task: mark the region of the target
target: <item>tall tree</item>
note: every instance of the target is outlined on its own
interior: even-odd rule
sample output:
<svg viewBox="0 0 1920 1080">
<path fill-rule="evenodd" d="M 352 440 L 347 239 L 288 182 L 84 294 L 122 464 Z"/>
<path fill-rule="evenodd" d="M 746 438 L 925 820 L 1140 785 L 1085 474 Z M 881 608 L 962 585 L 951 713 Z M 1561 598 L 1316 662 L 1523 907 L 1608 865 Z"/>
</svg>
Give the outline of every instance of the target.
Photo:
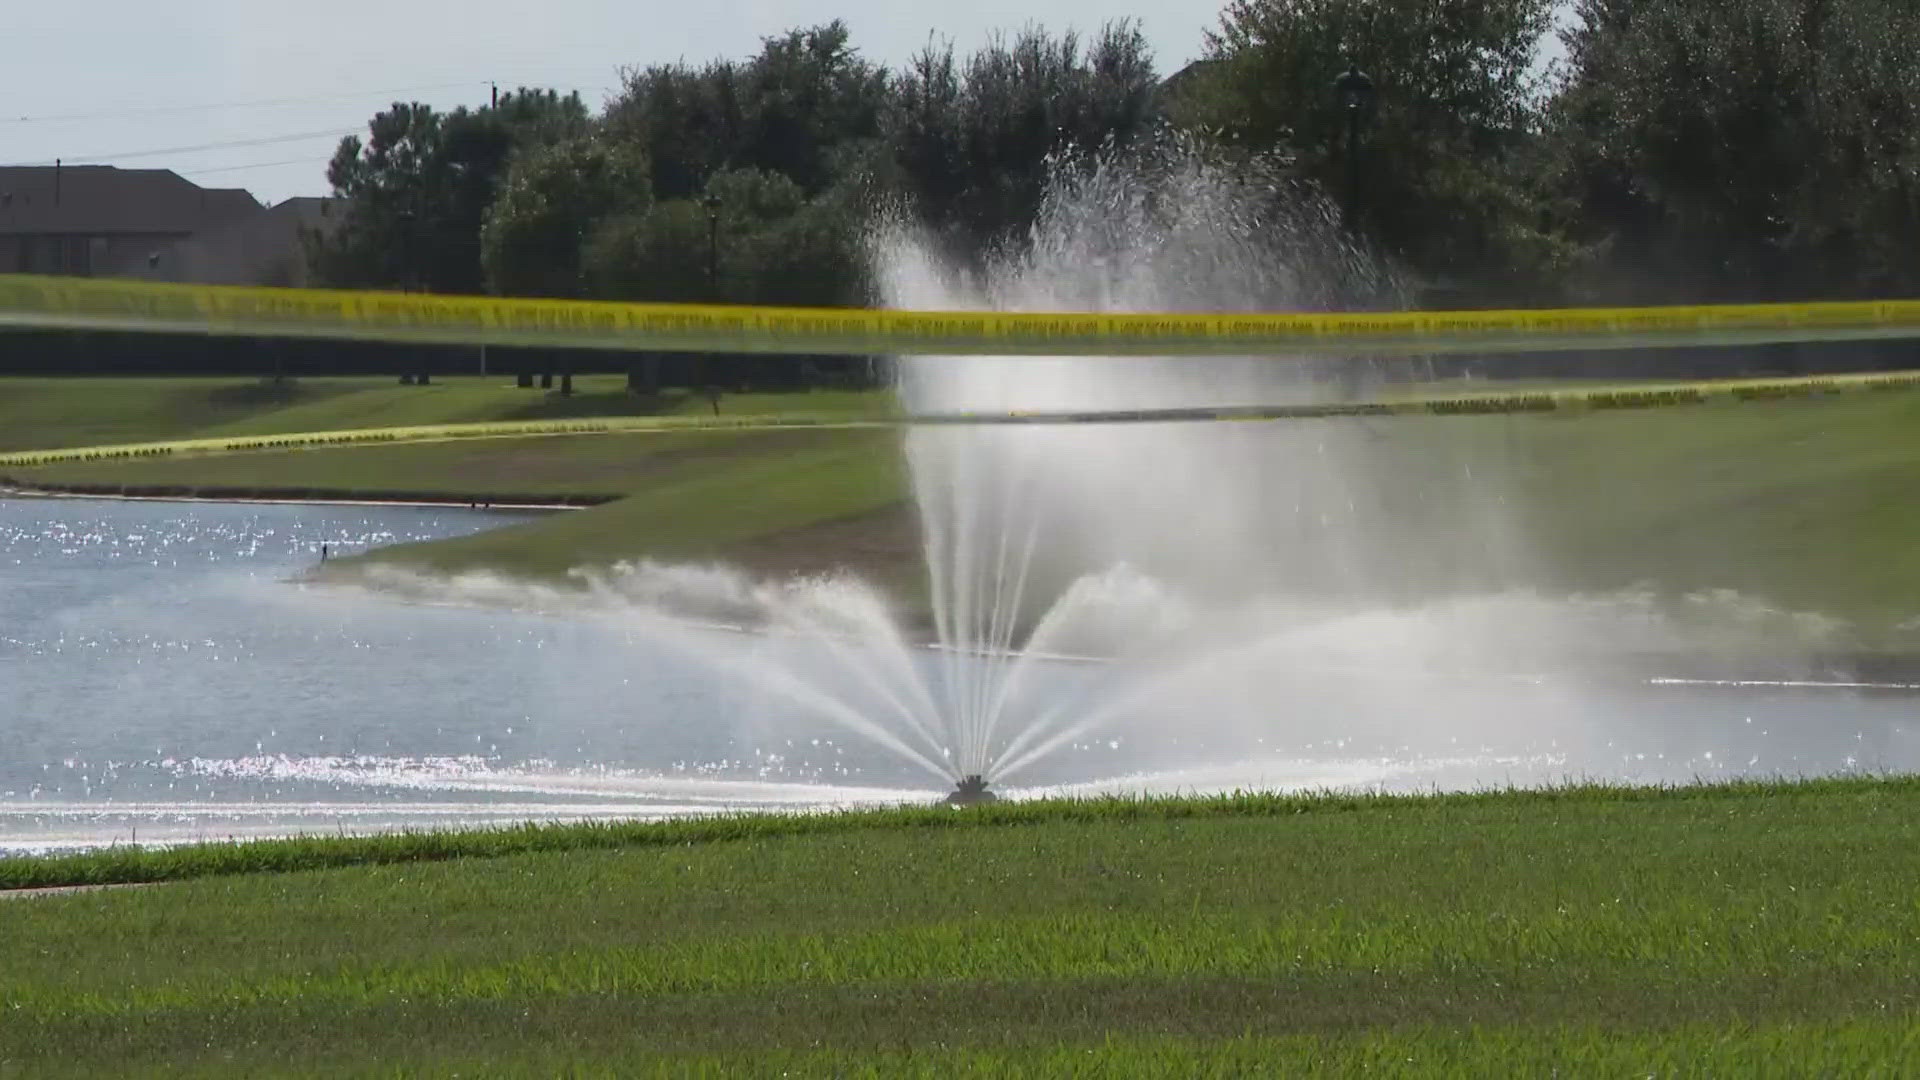
<svg viewBox="0 0 1920 1080">
<path fill-rule="evenodd" d="M 755 169 L 782 174 L 811 195 L 835 181 L 846 157 L 877 139 L 888 96 L 886 71 L 860 57 L 844 24 L 837 21 L 764 39 L 760 53 L 745 62 L 718 61 L 697 69 L 681 65 L 656 66 L 626 73 L 624 93 L 608 107 L 607 126 L 612 136 L 643 148 L 651 162 L 655 196 L 663 200 L 693 197 L 716 175 L 730 169 Z"/>
<path fill-rule="evenodd" d="M 1185 122 L 1246 148 L 1288 154 L 1301 174 L 1335 197 L 1347 198 L 1349 113 L 1334 84 L 1353 65 L 1369 76 L 1375 89 L 1371 106 L 1363 106 L 1362 184 L 1355 208 L 1357 227 L 1412 269 L 1439 278 L 1495 276 L 1551 251 L 1539 233 L 1539 217 L 1521 169 L 1521 154 L 1533 129 L 1538 96 L 1537 49 L 1549 26 L 1553 0 L 1231 0 L 1208 41 L 1208 64 L 1181 98 Z"/>
<path fill-rule="evenodd" d="M 397 103 L 371 119 L 366 140 L 354 135 L 342 140 L 327 171 L 334 195 L 349 208 L 343 228 L 312 252 L 319 279 L 334 285 L 405 288 L 458 293 L 481 292 L 480 227 L 517 146 L 537 145 L 584 133 L 590 120 L 577 94 L 523 90 L 502 95 L 498 105 L 440 113 L 420 103 Z"/>
<path fill-rule="evenodd" d="M 1567 229 L 1596 250 L 1596 270 L 1586 278 L 1591 298 L 1762 300 L 1909 289 L 1920 286 L 1920 257 L 1910 239 L 1920 227 L 1920 71 L 1911 58 L 1920 12 L 1896 0 L 1758 0 L 1733 6 L 1698 0 L 1582 0 L 1566 39 L 1570 66 L 1548 131 L 1552 176 L 1569 205 Z"/>
<path fill-rule="evenodd" d="M 645 212 L 617 215 L 602 222 L 589 238 L 585 261 L 587 281 L 595 296 L 618 299 L 834 306 L 859 302 L 863 297 L 857 195 L 854 187 L 837 188 L 809 200 L 798 185 L 778 173 L 741 168 L 716 175 L 698 199 L 667 200 Z"/>
<path fill-rule="evenodd" d="M 708 215 L 695 199 L 673 199 L 657 203 L 646 211 L 612 216 L 597 224 L 586 242 L 582 255 L 583 273 L 589 294 L 597 298 L 657 302 L 714 302 L 717 292 L 707 279 L 710 226 Z"/>
<path fill-rule="evenodd" d="M 1035 26 L 1010 39 L 996 38 L 962 63 L 957 63 L 950 43 L 922 51 L 899 77 L 888 139 L 892 170 L 921 215 L 965 246 L 1007 240 L 1030 227 L 1039 208 L 1051 161 L 1058 156 L 1129 142 L 1159 123 L 1153 57 L 1137 25 L 1130 22 L 1109 23 L 1085 46 L 1076 34 L 1053 35 Z"/>
<path fill-rule="evenodd" d="M 633 148 L 583 136 L 525 149 L 515 156 L 501 189 L 487 211 L 481 233 L 482 258 L 488 287 L 496 294 L 552 296 L 577 296 L 583 289 L 582 249 L 593 226 L 609 216 L 643 211 L 652 200 L 645 158 Z"/>
</svg>

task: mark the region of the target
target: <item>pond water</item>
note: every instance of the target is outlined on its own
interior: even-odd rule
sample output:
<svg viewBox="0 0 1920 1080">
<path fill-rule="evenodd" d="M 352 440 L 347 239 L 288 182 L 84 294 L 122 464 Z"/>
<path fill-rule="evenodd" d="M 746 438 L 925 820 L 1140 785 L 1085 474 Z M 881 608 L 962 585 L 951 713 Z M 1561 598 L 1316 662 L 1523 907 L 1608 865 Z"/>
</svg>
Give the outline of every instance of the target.
<svg viewBox="0 0 1920 1080">
<path fill-rule="evenodd" d="M 510 523 L 513 515 L 432 508 L 0 499 L 0 851 L 99 844 L 601 816 L 660 816 L 726 808 L 848 801 L 873 795 L 814 783 L 758 782 L 779 769 L 725 766 L 729 746 L 710 721 L 723 707 L 724 689 L 632 649 L 601 625 L 565 617 L 387 602 L 361 594 L 301 586 L 291 579 L 317 562 L 323 542 L 338 554 L 393 543 L 451 536 Z M 794 756 L 793 775 L 817 782 L 822 771 Z M 717 788 L 696 781 L 720 768 L 735 781 Z"/>
<path fill-rule="evenodd" d="M 687 660 L 603 613 L 546 614 L 486 607 L 408 603 L 296 582 L 326 543 L 336 552 L 465 533 L 516 521 L 510 514 L 430 508 L 0 499 L 0 853 L 125 843 L 605 817 L 661 817 L 747 808 L 808 808 L 929 799 L 938 787 L 926 774 Z M 1920 767 L 1912 696 L 1643 688 L 1583 696 L 1583 716 L 1602 709 L 1610 722 L 1499 738 L 1428 723 L 1414 740 L 1399 732 L 1281 721 L 1258 753 L 1210 748 L 1175 724 L 1077 743 L 1026 778 L 1038 790 L 1184 790 L 1352 785 L 1422 788 L 1597 778 L 1655 782 L 1737 774 L 1807 774 Z M 1435 716 L 1470 714 L 1511 689 L 1455 686 L 1427 692 Z M 714 648 L 767 648 L 766 643 L 716 632 Z M 1083 667 L 1062 667 L 1062 685 L 1091 677 Z"/>
</svg>

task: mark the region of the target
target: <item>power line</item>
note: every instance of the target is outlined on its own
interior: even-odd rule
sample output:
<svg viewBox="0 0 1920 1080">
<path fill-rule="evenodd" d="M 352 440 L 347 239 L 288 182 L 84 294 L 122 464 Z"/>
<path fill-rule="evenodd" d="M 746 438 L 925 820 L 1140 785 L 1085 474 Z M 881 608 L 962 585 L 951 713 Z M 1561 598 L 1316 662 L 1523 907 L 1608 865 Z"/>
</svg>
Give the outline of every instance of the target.
<svg viewBox="0 0 1920 1080">
<path fill-rule="evenodd" d="M 341 138 L 359 133 L 359 128 L 335 129 L 187 146 L 124 152 L 66 156 L 56 159 L 8 163 L 2 167 L 29 167 L 50 166 L 59 163 L 76 164 L 103 163 L 120 160 L 202 152 L 285 143 L 324 138 Z"/>
<path fill-rule="evenodd" d="M 138 117 L 233 109 L 268 108 L 336 101 L 354 101 L 397 94 L 494 85 L 508 80 L 462 80 L 462 81 L 368 90 L 346 93 L 240 102 L 220 102 L 167 106 L 134 107 L 78 113 L 37 116 L 0 117 L 0 124 L 22 124 L 108 121 Z M 603 85 L 562 85 L 555 83 L 553 89 L 594 90 L 612 93 L 616 88 Z M 527 88 L 535 88 L 536 81 Z"/>
<path fill-rule="evenodd" d="M 360 126 L 174 147 L 123 152 L 67 155 L 40 160 L 0 163 L 3 168 L 45 167 L 63 163 L 71 165 L 106 164 L 124 160 L 209 152 L 295 142 L 320 138 L 335 139 L 362 133 Z M 251 102 L 156 107 L 148 109 L 132 109 L 117 113 L 68 114 L 63 116 L 0 118 L 0 124 L 64 120 L 114 119 L 130 116 L 167 114 L 212 109 L 262 107 L 326 100 L 348 100 L 372 95 L 471 86 L 497 86 L 497 82 L 469 80 L 325 97 L 290 98 Z M 305 163 L 310 160 L 304 158 L 181 171 L 188 175 L 240 171 Z"/>
<path fill-rule="evenodd" d="M 182 175 L 193 176 L 304 164 L 315 164 L 318 159 L 311 157 L 226 166 L 204 169 L 178 170 Z"/>
<path fill-rule="evenodd" d="M 375 90 L 371 89 L 347 94 L 316 95 L 305 97 L 273 99 L 248 102 L 224 102 L 169 106 L 138 107 L 82 113 L 1 118 L 0 123 L 19 124 L 113 120 L 135 117 L 230 109 L 265 108 L 320 102 L 356 100 L 374 96 L 486 85 L 484 80 L 463 80 L 465 81 Z"/>
</svg>

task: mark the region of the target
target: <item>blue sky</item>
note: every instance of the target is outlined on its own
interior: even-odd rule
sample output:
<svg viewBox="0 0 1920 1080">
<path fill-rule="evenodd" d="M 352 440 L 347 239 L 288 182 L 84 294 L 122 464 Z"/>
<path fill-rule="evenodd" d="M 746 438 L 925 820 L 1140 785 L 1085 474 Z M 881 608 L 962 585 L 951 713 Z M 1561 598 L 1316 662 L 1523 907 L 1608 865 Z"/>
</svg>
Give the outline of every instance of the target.
<svg viewBox="0 0 1920 1080">
<path fill-rule="evenodd" d="M 0 37 L 0 164 L 95 163 L 174 169 L 207 186 L 246 187 L 265 201 L 325 192 L 324 164 L 341 134 L 362 130 L 368 117 L 393 99 L 422 100 L 442 107 L 486 102 L 489 81 L 577 89 L 596 107 L 618 88 L 621 66 L 750 54 L 763 36 L 840 17 L 849 23 L 857 46 L 870 58 L 897 64 L 938 34 L 966 50 L 992 31 L 1038 22 L 1052 29 L 1092 29 L 1108 18 L 1137 17 L 1155 48 L 1160 69 L 1168 73 L 1197 56 L 1218 9 L 1203 0 L 982 0 L 960 5 L 903 4 L 895 0 L 708 0 L 692 3 L 549 0 L 539 3 L 341 0 L 325 5 L 229 0 L 75 0 L 65 4 L 17 5 Z"/>
</svg>

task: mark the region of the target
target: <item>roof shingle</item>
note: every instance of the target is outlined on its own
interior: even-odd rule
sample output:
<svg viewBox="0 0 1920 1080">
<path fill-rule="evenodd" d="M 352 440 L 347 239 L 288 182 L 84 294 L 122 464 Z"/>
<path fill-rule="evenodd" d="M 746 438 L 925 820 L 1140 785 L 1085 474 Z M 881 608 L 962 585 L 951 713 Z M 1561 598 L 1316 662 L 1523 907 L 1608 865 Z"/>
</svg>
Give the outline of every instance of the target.
<svg viewBox="0 0 1920 1080">
<path fill-rule="evenodd" d="M 130 170 L 107 166 L 0 166 L 0 234 L 130 235 L 182 236 L 262 211 L 260 204 L 244 189 L 205 189 L 168 170 Z"/>
</svg>

